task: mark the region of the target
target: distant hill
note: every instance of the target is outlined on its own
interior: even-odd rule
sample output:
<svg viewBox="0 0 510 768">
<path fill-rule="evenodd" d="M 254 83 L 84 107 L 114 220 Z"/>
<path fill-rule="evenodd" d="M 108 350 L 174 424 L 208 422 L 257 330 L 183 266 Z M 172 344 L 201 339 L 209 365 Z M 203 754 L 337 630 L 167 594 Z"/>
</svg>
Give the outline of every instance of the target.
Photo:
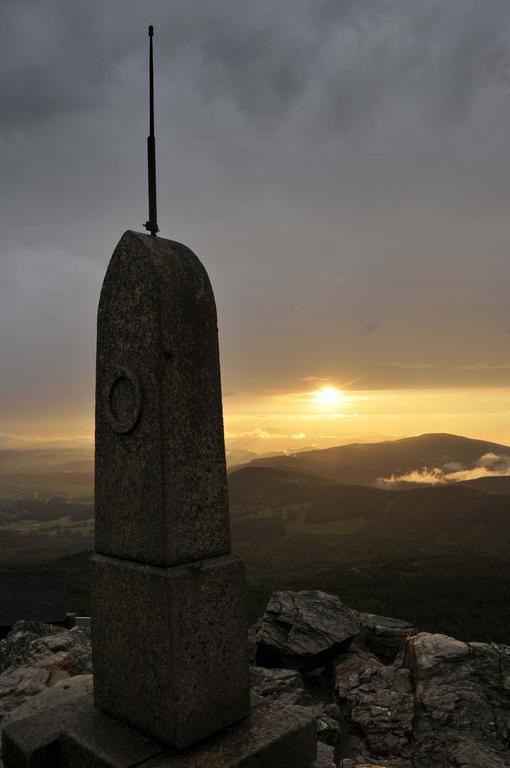
<svg viewBox="0 0 510 768">
<path fill-rule="evenodd" d="M 510 476 L 491 476 L 489 477 L 483 477 L 471 480 L 463 481 L 456 484 L 456 485 L 478 490 L 486 494 L 495 495 L 510 494 Z"/>
<path fill-rule="evenodd" d="M 94 452 L 93 445 L 86 448 L 22 449 L 0 449 L 0 475 L 11 473 L 43 473 L 61 471 L 93 471 Z"/>
<path fill-rule="evenodd" d="M 426 468 L 438 468 L 447 472 L 463 469 L 473 469 L 481 457 L 489 453 L 506 456 L 510 461 L 510 446 L 448 434 L 425 434 L 420 436 L 376 443 L 358 443 L 330 448 L 256 459 L 250 462 L 247 467 L 269 467 L 309 473 L 338 483 L 354 485 L 375 485 L 380 478 L 388 478 L 392 476 L 404 476 L 414 471 L 420 471 Z"/>
<path fill-rule="evenodd" d="M 386 490 L 369 486 L 334 483 L 323 477 L 295 470 L 251 465 L 230 473 L 229 490 L 232 519 L 232 530 L 235 547 L 251 564 L 261 570 L 292 570 L 360 559 L 445 555 L 454 556 L 479 555 L 505 557 L 510 549 L 510 495 L 507 482 L 499 484 L 501 493 L 495 493 L 498 483 L 474 481 L 405 490 Z M 508 480 L 508 478 L 483 478 L 483 480 Z"/>
<path fill-rule="evenodd" d="M 392 501 L 395 494 L 387 491 L 374 488 L 336 484 L 325 479 L 305 472 L 290 471 L 268 467 L 246 467 L 232 473 L 229 478 L 229 494 L 232 517 L 240 516 L 246 508 L 266 506 L 272 508 L 297 504 L 307 504 L 306 521 L 312 523 L 317 520 L 314 516 L 329 515 L 330 521 L 344 519 L 359 515 L 366 517 L 383 512 Z"/>
</svg>

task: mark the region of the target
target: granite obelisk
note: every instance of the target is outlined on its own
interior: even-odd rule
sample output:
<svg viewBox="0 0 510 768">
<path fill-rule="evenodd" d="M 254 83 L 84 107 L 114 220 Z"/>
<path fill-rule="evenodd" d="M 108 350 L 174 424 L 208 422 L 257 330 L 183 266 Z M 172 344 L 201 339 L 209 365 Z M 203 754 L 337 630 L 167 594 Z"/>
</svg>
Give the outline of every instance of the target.
<svg viewBox="0 0 510 768">
<path fill-rule="evenodd" d="M 199 259 L 187 248 L 168 240 L 128 231 L 123 235 L 113 255 L 103 284 L 98 313 L 96 379 L 96 554 L 93 559 L 92 640 L 96 707 L 175 749 L 185 747 L 249 715 L 249 691 L 243 561 L 230 554 L 230 543 L 215 303 L 209 281 Z"/>
</svg>

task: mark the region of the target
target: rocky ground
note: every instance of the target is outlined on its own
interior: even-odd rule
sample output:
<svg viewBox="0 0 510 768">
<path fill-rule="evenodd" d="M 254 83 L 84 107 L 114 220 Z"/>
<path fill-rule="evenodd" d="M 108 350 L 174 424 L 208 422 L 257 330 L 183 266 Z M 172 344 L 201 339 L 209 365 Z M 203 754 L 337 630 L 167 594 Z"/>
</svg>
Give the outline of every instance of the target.
<svg viewBox="0 0 510 768">
<path fill-rule="evenodd" d="M 314 708 L 319 742 L 318 768 L 453 768 L 510 768 L 510 646 L 480 643 L 465 643 L 443 635 L 425 633 L 403 621 L 353 611 L 329 594 L 314 592 L 274 592 L 260 622 L 249 630 L 253 696 Z M 0 641 L 0 723 L 16 720 L 71 696 L 93 691 L 89 634 L 81 629 L 66 630 L 37 623 L 19 622 L 5 640 Z"/>
</svg>

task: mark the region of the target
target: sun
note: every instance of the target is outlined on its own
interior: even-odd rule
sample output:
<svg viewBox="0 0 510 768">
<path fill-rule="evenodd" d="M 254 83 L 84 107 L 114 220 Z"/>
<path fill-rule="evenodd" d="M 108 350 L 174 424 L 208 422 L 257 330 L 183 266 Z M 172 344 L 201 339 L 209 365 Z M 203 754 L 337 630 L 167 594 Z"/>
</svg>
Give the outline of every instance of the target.
<svg viewBox="0 0 510 768">
<path fill-rule="evenodd" d="M 325 386 L 313 393 L 316 403 L 323 408 L 331 408 L 337 405 L 341 402 L 343 394 L 342 391 L 332 386 Z"/>
</svg>

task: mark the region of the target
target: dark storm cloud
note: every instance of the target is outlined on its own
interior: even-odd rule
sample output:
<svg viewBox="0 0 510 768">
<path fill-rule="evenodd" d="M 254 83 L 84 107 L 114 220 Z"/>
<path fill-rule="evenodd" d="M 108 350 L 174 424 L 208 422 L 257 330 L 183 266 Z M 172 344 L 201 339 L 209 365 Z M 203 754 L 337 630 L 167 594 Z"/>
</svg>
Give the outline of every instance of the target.
<svg viewBox="0 0 510 768">
<path fill-rule="evenodd" d="M 0 319 L 2 323 L 2 408 L 18 414 L 57 405 L 64 393 L 91 408 L 95 317 L 98 288 L 110 252 L 125 227 L 139 228 L 145 217 L 145 172 L 147 24 L 155 24 L 158 171 L 160 226 L 200 251 L 211 274 L 218 301 L 225 385 L 234 392 L 269 381 L 315 375 L 350 380 L 369 369 L 373 386 L 385 382 L 385 362 L 433 362 L 426 384 L 448 382 L 447 370 L 485 358 L 495 365 L 507 358 L 507 202 L 510 197 L 510 7 L 507 0 L 288 0 L 241 3 L 237 0 L 147 0 L 89 0 L 3 0 L 0 9 L 0 212 Z"/>
<path fill-rule="evenodd" d="M 508 7 L 504 0 L 482 3 L 472 0 L 451 4 L 434 1 L 384 0 L 304 2 L 300 0 L 246 4 L 228 0 L 216 3 L 196 2 L 149 2 L 142 7 L 135 2 L 84 3 L 55 0 L 44 3 L 4 1 L 0 10 L 0 83 L 3 111 L 2 127 L 15 126 L 25 130 L 31 123 L 74 110 L 83 111 L 108 97 L 108 91 L 117 70 L 135 59 L 139 68 L 143 52 L 139 38 L 149 16 L 157 17 L 158 55 L 170 75 L 183 76 L 201 97 L 224 100 L 252 119 L 280 120 L 307 94 L 313 111 L 303 110 L 308 123 L 335 131 L 358 123 L 384 107 L 391 113 L 395 101 L 403 112 L 418 108 L 422 118 L 463 119 L 486 87 L 508 89 L 510 68 Z"/>
</svg>

